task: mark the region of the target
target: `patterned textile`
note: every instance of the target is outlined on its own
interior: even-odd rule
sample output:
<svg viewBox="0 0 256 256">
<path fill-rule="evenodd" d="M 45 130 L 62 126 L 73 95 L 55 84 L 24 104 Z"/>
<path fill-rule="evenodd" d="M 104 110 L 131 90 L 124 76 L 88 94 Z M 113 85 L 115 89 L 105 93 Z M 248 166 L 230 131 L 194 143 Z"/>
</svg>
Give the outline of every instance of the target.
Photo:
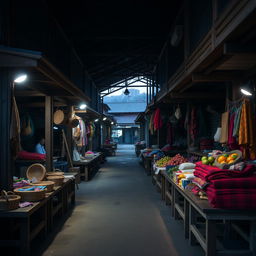
<svg viewBox="0 0 256 256">
<path fill-rule="evenodd" d="M 245 177 L 252 176 L 255 171 L 256 171 L 256 167 L 253 165 L 247 165 L 242 171 L 230 170 L 226 170 L 220 169 L 216 167 L 204 165 L 200 162 L 197 162 L 194 174 L 195 176 L 200 178 L 204 180 L 209 182 L 213 180 L 220 179 L 222 179 L 234 177 Z"/>
<path fill-rule="evenodd" d="M 217 189 L 207 188 L 207 194 L 209 202 L 214 208 L 233 209 L 256 209 L 256 189 Z"/>
</svg>

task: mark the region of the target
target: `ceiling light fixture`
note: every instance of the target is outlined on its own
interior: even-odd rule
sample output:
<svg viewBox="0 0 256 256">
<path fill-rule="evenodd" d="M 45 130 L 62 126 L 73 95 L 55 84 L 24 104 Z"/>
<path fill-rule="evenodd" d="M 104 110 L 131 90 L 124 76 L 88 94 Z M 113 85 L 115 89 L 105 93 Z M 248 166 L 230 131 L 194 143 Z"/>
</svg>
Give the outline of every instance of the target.
<svg viewBox="0 0 256 256">
<path fill-rule="evenodd" d="M 252 94 L 249 90 L 242 88 L 241 87 L 241 91 L 244 95 L 248 96 L 252 96 Z"/>
<path fill-rule="evenodd" d="M 14 79 L 14 83 L 22 83 L 27 79 L 27 75 L 25 74 L 21 74 L 19 75 Z"/>
<path fill-rule="evenodd" d="M 106 116 L 105 118 L 104 116 L 103 121 L 107 120 Z"/>
<path fill-rule="evenodd" d="M 95 119 L 94 122 L 98 122 L 99 120 L 100 119 Z"/>
<path fill-rule="evenodd" d="M 86 109 L 87 105 L 83 103 L 79 106 L 80 110 L 82 110 Z"/>
<path fill-rule="evenodd" d="M 112 125 L 114 125 L 114 122 L 111 122 Z"/>
</svg>

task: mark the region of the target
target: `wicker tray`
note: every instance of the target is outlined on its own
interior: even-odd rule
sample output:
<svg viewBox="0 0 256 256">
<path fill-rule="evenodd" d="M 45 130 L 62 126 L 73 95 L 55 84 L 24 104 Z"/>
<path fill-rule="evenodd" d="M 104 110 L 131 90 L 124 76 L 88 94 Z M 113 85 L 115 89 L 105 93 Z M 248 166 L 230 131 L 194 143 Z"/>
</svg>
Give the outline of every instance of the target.
<svg viewBox="0 0 256 256">
<path fill-rule="evenodd" d="M 1 191 L 0 202 L 0 211 L 6 211 L 13 210 L 19 208 L 19 203 L 21 199 L 22 198 L 18 195 L 15 195 L 14 193 L 10 191 L 7 192 L 4 190 Z"/>
<path fill-rule="evenodd" d="M 214 165 L 219 168 L 222 169 L 228 169 L 230 166 L 235 164 L 241 161 L 242 159 L 242 152 L 238 150 L 233 150 L 235 151 L 226 152 L 222 154 L 215 159 Z M 222 164 L 218 163 L 218 157 L 219 157 L 224 154 L 230 155 L 234 153 L 236 153 L 238 156 L 233 163 L 229 164 L 225 163 Z"/>
<path fill-rule="evenodd" d="M 55 183 L 52 181 L 42 181 L 40 182 L 39 182 L 31 184 L 33 187 L 33 185 L 36 186 L 46 186 L 47 193 L 48 192 L 49 192 L 53 191 Z"/>
<path fill-rule="evenodd" d="M 35 177 L 38 182 L 44 180 L 46 174 L 46 170 L 44 166 L 41 164 L 36 163 L 38 164 L 33 164 L 29 166 L 27 170 L 26 175 L 29 180 L 31 180 Z"/>
<path fill-rule="evenodd" d="M 57 176 L 49 175 L 51 176 L 47 176 L 47 180 L 50 181 L 54 182 L 56 184 L 53 186 L 60 186 L 62 185 L 64 180 L 64 176 L 62 175 L 63 176 L 59 175 Z"/>
<path fill-rule="evenodd" d="M 45 198 L 46 189 L 39 191 L 17 191 L 21 188 L 16 188 L 18 189 L 14 189 L 14 193 L 20 196 L 21 197 L 21 201 L 23 201 L 34 202 L 39 201 Z M 27 187 L 22 187 L 24 188 L 28 188 L 32 186 L 25 186 Z"/>
<path fill-rule="evenodd" d="M 57 169 L 56 168 L 54 172 L 47 172 L 46 174 L 47 178 L 49 176 L 63 176 L 64 174 L 64 172 L 60 171 L 62 170 Z"/>
</svg>

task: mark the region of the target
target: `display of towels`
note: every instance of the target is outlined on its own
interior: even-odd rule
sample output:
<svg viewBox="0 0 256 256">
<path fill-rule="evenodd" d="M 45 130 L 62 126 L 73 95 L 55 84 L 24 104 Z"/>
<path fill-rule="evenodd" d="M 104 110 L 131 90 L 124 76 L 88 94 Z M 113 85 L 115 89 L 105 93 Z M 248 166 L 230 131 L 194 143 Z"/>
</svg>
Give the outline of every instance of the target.
<svg viewBox="0 0 256 256">
<path fill-rule="evenodd" d="M 256 174 L 255 176 L 256 167 L 253 165 L 247 165 L 244 169 L 240 171 L 234 170 L 226 170 L 220 169 L 216 167 L 204 165 L 199 161 L 196 165 L 194 173 L 195 177 L 192 182 L 195 186 L 192 190 L 193 193 L 198 194 L 201 190 L 207 195 L 210 205 L 215 208 L 232 209 L 256 209 Z"/>
</svg>

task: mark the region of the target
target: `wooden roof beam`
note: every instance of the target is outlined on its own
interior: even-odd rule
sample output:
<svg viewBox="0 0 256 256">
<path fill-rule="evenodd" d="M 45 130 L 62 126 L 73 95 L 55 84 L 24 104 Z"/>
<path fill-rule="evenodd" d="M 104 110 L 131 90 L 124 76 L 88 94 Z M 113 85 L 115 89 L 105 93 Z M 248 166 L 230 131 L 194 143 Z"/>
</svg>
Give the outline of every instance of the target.
<svg viewBox="0 0 256 256">
<path fill-rule="evenodd" d="M 230 72 L 226 71 L 228 72 L 211 72 L 213 73 L 206 75 L 208 74 L 204 74 L 198 73 L 192 74 L 192 82 L 198 83 L 209 82 L 222 82 L 236 80 L 240 78 L 241 78 L 241 74 L 238 72 Z"/>
</svg>

